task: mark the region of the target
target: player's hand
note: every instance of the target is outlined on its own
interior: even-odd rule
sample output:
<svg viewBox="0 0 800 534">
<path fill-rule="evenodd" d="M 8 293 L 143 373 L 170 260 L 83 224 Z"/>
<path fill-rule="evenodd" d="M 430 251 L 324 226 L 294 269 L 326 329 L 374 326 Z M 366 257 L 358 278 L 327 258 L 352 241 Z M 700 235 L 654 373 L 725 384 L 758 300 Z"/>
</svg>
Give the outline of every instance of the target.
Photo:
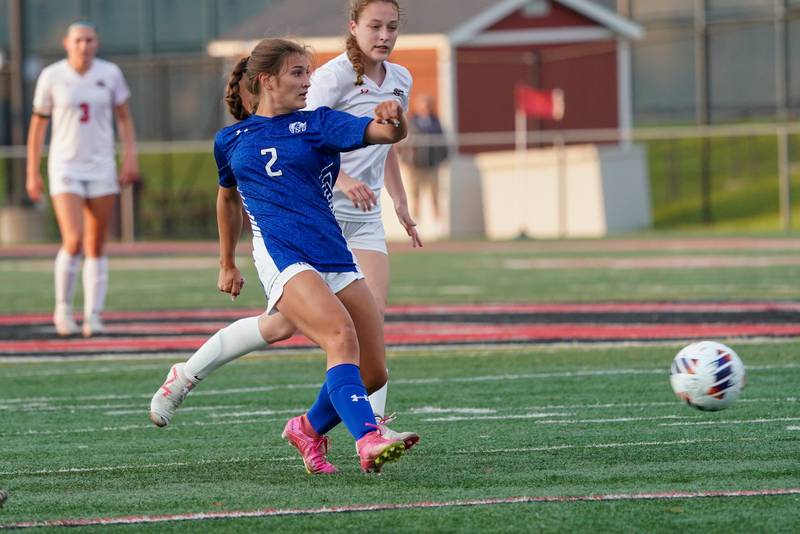
<svg viewBox="0 0 800 534">
<path fill-rule="evenodd" d="M 27 176 L 26 183 L 26 191 L 31 201 L 35 203 L 40 201 L 44 187 L 42 178 L 40 173 L 32 173 Z"/>
<path fill-rule="evenodd" d="M 221 267 L 218 280 L 218 289 L 222 292 L 227 293 L 231 295 L 231 300 L 235 300 L 239 295 L 245 283 L 245 280 L 238 268 L 234 266 L 230 267 Z"/>
<path fill-rule="evenodd" d="M 388 100 L 378 104 L 374 110 L 375 119 L 380 123 L 385 124 L 389 123 L 394 125 L 396 127 L 400 127 L 400 120 L 403 115 L 403 109 L 401 104 L 395 100 Z"/>
<path fill-rule="evenodd" d="M 119 176 L 120 185 L 125 186 L 140 181 L 140 173 L 138 163 L 135 157 L 133 158 L 126 158 L 123 162 Z"/>
<path fill-rule="evenodd" d="M 349 176 L 344 173 L 340 173 L 335 184 L 353 203 L 354 207 L 360 209 L 365 212 L 371 211 L 373 207 L 377 205 L 377 199 L 373 191 L 367 184 Z"/>
<path fill-rule="evenodd" d="M 407 205 L 403 204 L 399 204 L 394 207 L 399 221 L 411 239 L 412 244 L 412 248 L 423 247 L 423 244 L 418 234 L 417 228 L 417 224 L 409 213 Z"/>
</svg>

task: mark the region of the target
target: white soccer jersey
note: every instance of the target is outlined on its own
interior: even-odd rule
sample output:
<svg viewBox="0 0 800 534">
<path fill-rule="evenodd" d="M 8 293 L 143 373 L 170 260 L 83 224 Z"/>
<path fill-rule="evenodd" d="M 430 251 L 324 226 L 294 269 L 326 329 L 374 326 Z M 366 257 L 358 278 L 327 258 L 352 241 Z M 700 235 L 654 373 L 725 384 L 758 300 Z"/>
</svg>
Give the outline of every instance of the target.
<svg viewBox="0 0 800 534">
<path fill-rule="evenodd" d="M 131 94 L 120 69 L 115 64 L 95 58 L 89 70 L 82 75 L 75 71 L 65 59 L 50 65 L 43 70 L 37 81 L 33 104 L 34 113 L 52 116 L 52 126 L 48 165 L 48 171 L 51 178 L 55 176 L 66 176 L 73 179 L 89 181 L 116 178 L 115 150 L 113 120 L 115 107 L 125 103 Z"/>
<path fill-rule="evenodd" d="M 363 85 L 355 86 L 356 75 L 345 52 L 318 68 L 312 75 L 311 87 L 307 96 L 307 109 L 315 109 L 321 106 L 326 106 L 358 116 L 373 116 L 374 107 L 381 102 L 391 99 L 398 100 L 407 112 L 412 82 L 412 78 L 408 70 L 400 65 L 384 61 L 386 76 L 380 87 L 367 76 L 363 77 Z M 355 151 L 341 154 L 341 169 L 347 174 L 367 184 L 373 191 L 378 200 L 384 183 L 384 171 L 385 161 L 391 145 L 372 145 Z M 371 221 L 382 220 L 380 203 L 367 213 L 354 207 L 352 202 L 338 188 L 334 188 L 334 206 L 337 219 L 343 221 Z"/>
</svg>

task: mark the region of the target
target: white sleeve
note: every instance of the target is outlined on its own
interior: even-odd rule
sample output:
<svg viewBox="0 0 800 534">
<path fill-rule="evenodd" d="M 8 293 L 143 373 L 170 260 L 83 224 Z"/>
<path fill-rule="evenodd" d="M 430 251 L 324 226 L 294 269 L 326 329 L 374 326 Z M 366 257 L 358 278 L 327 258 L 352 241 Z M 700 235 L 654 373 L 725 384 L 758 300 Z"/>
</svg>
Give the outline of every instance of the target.
<svg viewBox="0 0 800 534">
<path fill-rule="evenodd" d="M 130 91 L 123 74 L 119 67 L 115 65 L 114 70 L 112 94 L 113 96 L 113 104 L 115 107 L 123 104 L 130 98 Z"/>
<path fill-rule="evenodd" d="M 53 99 L 51 90 L 52 86 L 50 73 L 53 71 L 49 69 L 44 69 L 40 75 L 37 81 L 34 94 L 33 105 L 33 109 L 34 113 L 45 115 L 49 115 L 52 113 L 53 103 Z"/>
<path fill-rule="evenodd" d="M 335 110 L 341 95 L 341 86 L 334 72 L 328 69 L 318 69 L 312 74 L 311 83 L 307 96 L 306 105 L 306 110 L 314 110 L 325 105 Z"/>
</svg>

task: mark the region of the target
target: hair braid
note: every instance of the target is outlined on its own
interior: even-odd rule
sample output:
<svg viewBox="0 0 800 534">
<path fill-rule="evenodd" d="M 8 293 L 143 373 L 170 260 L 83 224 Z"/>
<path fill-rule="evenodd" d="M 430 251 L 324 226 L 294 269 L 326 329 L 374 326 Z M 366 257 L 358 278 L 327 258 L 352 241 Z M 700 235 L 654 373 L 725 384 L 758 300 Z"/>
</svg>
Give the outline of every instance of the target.
<svg viewBox="0 0 800 534">
<path fill-rule="evenodd" d="M 356 74 L 356 80 L 353 85 L 359 86 L 364 84 L 363 77 L 365 73 L 363 58 L 363 53 L 357 43 L 356 37 L 352 34 L 348 36 L 346 43 L 346 48 L 347 56 Z"/>
<path fill-rule="evenodd" d="M 229 77 L 224 100 L 227 105 L 228 109 L 232 116 L 238 120 L 242 120 L 250 116 L 250 110 L 247 109 L 243 101 L 240 90 L 240 82 L 247 70 L 247 66 L 250 56 L 246 56 L 239 60 L 235 66 Z"/>
</svg>

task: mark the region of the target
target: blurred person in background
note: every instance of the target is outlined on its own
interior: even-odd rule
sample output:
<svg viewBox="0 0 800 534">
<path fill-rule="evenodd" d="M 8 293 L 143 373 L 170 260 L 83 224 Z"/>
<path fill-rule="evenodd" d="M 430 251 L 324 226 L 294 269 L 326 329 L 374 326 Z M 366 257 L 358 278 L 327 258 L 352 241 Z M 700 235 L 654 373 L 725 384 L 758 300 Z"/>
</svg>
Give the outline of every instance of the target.
<svg viewBox="0 0 800 534">
<path fill-rule="evenodd" d="M 340 154 L 374 144 L 393 144 L 406 136 L 407 126 L 401 104 L 387 100 L 373 107 L 373 117 L 358 117 L 324 107 L 311 111 L 305 110 L 310 82 L 311 66 L 308 49 L 290 40 L 265 38 L 231 72 L 226 98 L 230 113 L 240 121 L 223 129 L 216 135 L 214 151 L 219 171 L 217 210 L 220 245 L 219 289 L 235 298 L 245 282 L 235 262 L 235 250 L 243 224 L 242 207 L 247 211 L 253 231 L 253 256 L 267 299 L 267 310 L 260 316 L 242 319 L 217 332 L 186 362 L 173 365 L 164 383 L 151 399 L 150 418 L 158 427 L 166 426 L 183 398 L 212 370 L 234 358 L 266 346 L 261 327 L 278 312 L 324 350 L 327 358 L 326 377 L 313 406 L 305 413 L 288 420 L 282 436 L 299 451 L 309 474 L 331 474 L 338 471 L 327 459 L 328 442 L 325 434 L 342 421 L 355 440 L 362 471 L 380 471 L 383 463 L 399 458 L 406 449 L 403 440 L 385 435 L 385 428 L 377 423 L 367 395 L 387 382 L 382 318 L 333 213 L 332 189 L 339 170 Z M 257 95 L 257 109 L 247 109 L 248 98 L 241 95 L 240 80 L 246 76 L 250 95 Z"/>
<path fill-rule="evenodd" d="M 351 0 L 349 34 L 346 45 L 347 51 L 319 68 L 312 74 L 312 83 L 308 91 L 306 109 L 311 110 L 324 106 L 358 116 L 369 116 L 377 104 L 387 101 L 399 102 L 406 111 L 412 79 L 406 68 L 386 61 L 394 47 L 398 35 L 400 12 L 397 0 Z M 422 246 L 414 221 L 409 214 L 406 195 L 402 182 L 397 155 L 390 145 L 378 144 L 342 154 L 340 171 L 333 190 L 334 213 L 349 247 L 356 256 L 382 320 L 385 312 L 390 276 L 387 247 L 378 199 L 384 182 L 393 200 L 396 213 L 411 239 L 413 247 Z M 205 361 L 200 378 L 204 378 L 214 370 L 238 357 L 291 337 L 298 328 L 281 313 L 250 318 L 260 329 L 261 337 L 253 337 L 254 344 L 212 343 L 203 346 L 198 352 Z M 420 439 L 414 432 L 398 432 L 385 426 L 394 418 L 386 416 L 387 382 L 376 390 L 370 389 L 370 401 L 378 423 L 386 435 L 403 440 L 407 449 L 413 447 Z M 167 423 L 186 395 L 170 396 L 170 407 L 162 409 L 164 419 Z M 237 81 L 238 107 L 251 99 L 247 85 Z M 231 339 L 238 334 L 231 331 L 223 334 Z"/>
<path fill-rule="evenodd" d="M 433 139 L 414 139 L 414 133 L 426 136 L 443 136 L 443 130 L 439 119 L 434 109 L 434 101 L 430 95 L 423 94 L 415 99 L 414 112 L 409 118 L 409 125 L 411 146 L 401 152 L 404 161 L 408 167 L 412 188 L 414 217 L 418 219 L 420 212 L 421 190 L 425 189 L 430 191 L 433 213 L 437 224 L 441 222 L 439 199 L 439 167 L 448 157 L 448 147 Z"/>
<path fill-rule="evenodd" d="M 42 150 L 48 125 L 52 116 L 53 123 L 48 160 L 49 191 L 61 236 L 61 247 L 55 259 L 55 295 L 54 326 L 59 335 L 68 336 L 80 332 L 73 316 L 73 296 L 83 252 L 83 272 L 84 310 L 82 332 L 86 337 L 103 333 L 105 329 L 101 318 L 108 285 L 108 261 L 105 251 L 108 229 L 120 188 L 137 180 L 139 175 L 134 124 L 128 105 L 130 90 L 118 65 L 95 57 L 99 46 L 98 34 L 93 24 L 87 21 L 77 21 L 69 26 L 62 43 L 68 57 L 44 68 L 37 80 L 33 103 L 33 111 L 28 134 L 26 191 L 33 202 L 40 202 L 44 187 L 40 169 Z M 118 177 L 115 158 L 114 117 L 123 149 L 121 169 Z"/>
</svg>

